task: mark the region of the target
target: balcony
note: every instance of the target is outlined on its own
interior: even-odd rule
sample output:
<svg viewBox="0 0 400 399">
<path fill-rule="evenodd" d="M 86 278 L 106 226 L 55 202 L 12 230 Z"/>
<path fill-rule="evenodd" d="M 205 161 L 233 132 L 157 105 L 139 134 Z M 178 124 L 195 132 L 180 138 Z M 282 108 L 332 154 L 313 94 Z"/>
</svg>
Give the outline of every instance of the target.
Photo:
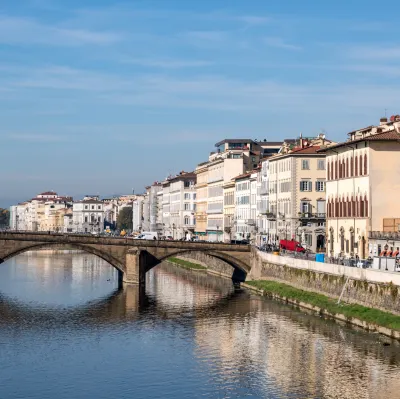
<svg viewBox="0 0 400 399">
<path fill-rule="evenodd" d="M 209 184 L 212 183 L 219 181 L 222 181 L 223 180 L 223 176 L 215 176 L 217 177 L 212 177 L 208 178 L 208 182 Z"/>
<path fill-rule="evenodd" d="M 218 209 L 208 210 L 207 209 L 207 214 L 222 214 L 223 212 L 223 208 Z"/>
<path fill-rule="evenodd" d="M 254 226 L 256 224 L 254 219 L 247 219 L 246 222 L 247 225 Z"/>
<path fill-rule="evenodd" d="M 369 238 L 387 240 L 400 240 L 400 232 L 388 232 L 376 231 L 373 231 L 369 232 Z"/>
<path fill-rule="evenodd" d="M 266 216 L 267 220 L 271 220 L 272 221 L 276 220 L 276 214 L 272 212 L 267 212 L 265 213 L 261 213 Z"/>
<path fill-rule="evenodd" d="M 326 213 L 310 213 L 306 212 L 304 213 L 299 213 L 298 216 L 299 220 L 304 220 L 315 219 L 313 220 L 320 219 L 326 219 Z"/>
</svg>

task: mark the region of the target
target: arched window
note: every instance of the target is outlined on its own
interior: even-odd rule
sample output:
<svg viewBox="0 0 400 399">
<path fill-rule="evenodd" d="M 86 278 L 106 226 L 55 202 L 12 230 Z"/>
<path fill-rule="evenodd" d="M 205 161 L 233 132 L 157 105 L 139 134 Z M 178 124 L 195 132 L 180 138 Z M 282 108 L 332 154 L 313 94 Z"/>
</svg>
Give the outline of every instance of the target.
<svg viewBox="0 0 400 399">
<path fill-rule="evenodd" d="M 336 198 L 335 203 L 335 217 L 339 217 L 339 202 L 338 198 Z"/>
<path fill-rule="evenodd" d="M 350 228 L 350 251 L 352 255 L 354 252 L 355 237 L 354 230 L 353 228 Z"/>
<path fill-rule="evenodd" d="M 364 197 L 364 209 L 365 207 L 364 213 L 365 217 L 368 217 L 369 211 L 368 204 L 368 200 L 366 194 Z"/>
<path fill-rule="evenodd" d="M 360 197 L 360 217 L 364 217 L 364 201 L 362 197 Z"/>
<path fill-rule="evenodd" d="M 347 216 L 347 201 L 344 200 L 343 203 L 343 217 L 346 218 Z"/>
<path fill-rule="evenodd" d="M 338 161 L 336 158 L 335 163 L 335 179 L 338 179 L 339 174 L 338 171 Z"/>
<path fill-rule="evenodd" d="M 353 217 L 355 217 L 356 211 L 355 212 L 356 205 L 355 200 L 353 195 L 352 197 L 352 201 L 351 199 L 352 204 L 352 208 L 351 215 Z"/>
<path fill-rule="evenodd" d="M 351 199 L 350 201 L 348 196 L 347 198 L 347 217 L 351 217 Z"/>
<path fill-rule="evenodd" d="M 362 164 L 362 155 L 360 155 L 359 162 L 359 174 L 362 175 L 363 175 Z"/>
<path fill-rule="evenodd" d="M 354 175 L 354 166 L 353 162 L 354 162 L 352 155 L 350 158 L 350 168 L 351 166 L 350 176 L 353 177 Z"/>
<path fill-rule="evenodd" d="M 339 162 L 339 178 L 341 179 L 343 176 L 343 163 L 341 159 Z"/>
<path fill-rule="evenodd" d="M 358 217 L 359 217 L 360 213 L 359 212 L 359 200 L 357 196 L 356 199 L 356 212 L 355 216 Z"/>
<path fill-rule="evenodd" d="M 330 162 L 328 162 L 327 165 L 327 177 L 328 181 L 331 180 L 330 175 Z"/>
<path fill-rule="evenodd" d="M 346 158 L 346 176 L 344 177 L 349 177 L 349 160 L 350 159 Z"/>
<path fill-rule="evenodd" d="M 358 158 L 356 154 L 355 159 L 355 163 L 354 161 L 355 169 L 355 177 L 359 176 L 358 175 Z"/>
<path fill-rule="evenodd" d="M 339 201 L 339 217 L 341 218 L 343 215 L 343 202 L 341 198 Z"/>
<path fill-rule="evenodd" d="M 344 252 L 344 241 L 345 243 L 344 236 L 344 231 L 343 226 L 340 230 L 340 244 L 341 252 Z"/>
<path fill-rule="evenodd" d="M 367 154 L 365 154 L 364 157 L 364 175 L 367 175 L 367 168 L 368 170 L 367 163 Z"/>
</svg>

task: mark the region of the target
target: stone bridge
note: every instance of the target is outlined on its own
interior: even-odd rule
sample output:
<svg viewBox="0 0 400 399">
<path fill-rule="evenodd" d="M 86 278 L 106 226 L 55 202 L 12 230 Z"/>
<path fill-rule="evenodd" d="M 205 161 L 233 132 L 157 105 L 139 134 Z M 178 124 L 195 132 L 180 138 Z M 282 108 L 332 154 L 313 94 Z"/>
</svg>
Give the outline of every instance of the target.
<svg viewBox="0 0 400 399">
<path fill-rule="evenodd" d="M 119 238 L 73 234 L 62 234 L 42 232 L 0 232 L 0 263 L 23 252 L 49 247 L 79 249 L 98 256 L 106 261 L 118 270 L 120 278 L 123 282 L 145 285 L 145 273 L 167 258 L 189 252 L 201 252 L 225 262 L 233 268 L 233 278 L 239 281 L 244 281 L 251 268 L 251 246 L 219 243 L 174 241 L 136 240 L 129 238 Z"/>
</svg>

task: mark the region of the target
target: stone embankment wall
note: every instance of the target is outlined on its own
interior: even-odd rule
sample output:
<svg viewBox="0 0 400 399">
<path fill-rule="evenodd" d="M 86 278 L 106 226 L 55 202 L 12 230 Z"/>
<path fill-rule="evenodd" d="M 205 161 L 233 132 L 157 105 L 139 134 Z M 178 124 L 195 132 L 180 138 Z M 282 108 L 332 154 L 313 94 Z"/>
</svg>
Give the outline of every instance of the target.
<svg viewBox="0 0 400 399">
<path fill-rule="evenodd" d="M 342 298 L 342 302 L 354 303 L 395 313 L 400 314 L 400 273 L 385 272 L 371 269 L 363 269 L 339 265 L 335 265 L 285 257 L 262 252 L 254 249 L 252 255 L 252 268 L 247 280 L 275 280 L 305 290 L 319 293 L 336 298 L 340 296 L 347 279 L 349 278 Z"/>
<path fill-rule="evenodd" d="M 189 251 L 179 255 L 176 257 L 197 263 L 207 268 L 208 272 L 228 278 L 232 278 L 233 272 L 233 268 L 225 262 L 212 256 L 206 254 L 202 252 L 193 251 Z"/>
</svg>

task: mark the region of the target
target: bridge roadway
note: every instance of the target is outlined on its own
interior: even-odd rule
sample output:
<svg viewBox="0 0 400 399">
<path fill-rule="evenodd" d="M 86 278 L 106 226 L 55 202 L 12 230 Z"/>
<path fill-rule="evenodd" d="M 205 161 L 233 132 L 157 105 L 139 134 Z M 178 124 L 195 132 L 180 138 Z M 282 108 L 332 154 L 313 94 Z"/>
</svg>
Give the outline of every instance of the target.
<svg viewBox="0 0 400 399">
<path fill-rule="evenodd" d="M 5 231 L 0 233 L 0 263 L 22 252 L 55 246 L 79 249 L 96 255 L 105 260 L 119 271 L 120 279 L 124 282 L 144 285 L 146 272 L 167 258 L 187 252 L 201 252 L 224 261 L 232 267 L 233 275 L 244 276 L 239 279 L 243 281 L 251 268 L 251 247 L 247 245 L 228 244 L 222 243 L 152 240 L 137 240 L 130 238 L 95 236 L 64 233 L 32 232 L 15 232 Z"/>
</svg>

